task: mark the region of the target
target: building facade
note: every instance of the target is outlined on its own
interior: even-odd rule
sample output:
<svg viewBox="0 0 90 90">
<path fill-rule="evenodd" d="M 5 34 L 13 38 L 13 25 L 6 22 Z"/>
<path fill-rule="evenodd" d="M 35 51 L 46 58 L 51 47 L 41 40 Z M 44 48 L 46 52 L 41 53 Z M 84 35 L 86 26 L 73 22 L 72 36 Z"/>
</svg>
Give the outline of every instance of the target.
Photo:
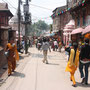
<svg viewBox="0 0 90 90">
<path fill-rule="evenodd" d="M 8 4 L 6 3 L 0 3 L 0 70 L 2 66 L 3 67 L 7 62 L 6 58 L 5 57 L 4 53 L 6 46 L 6 45 L 8 42 L 8 32 L 10 28 L 9 23 L 8 24 L 9 19 L 13 16 L 9 9 L 8 8 Z"/>
<path fill-rule="evenodd" d="M 62 40 L 63 38 L 63 30 L 65 26 L 70 20 L 72 18 L 70 14 L 71 13 L 64 11 L 67 9 L 67 5 L 64 6 L 60 7 L 59 7 L 54 10 L 53 13 L 52 17 L 53 21 L 53 32 L 58 32 L 58 34 L 61 38 Z"/>
<path fill-rule="evenodd" d="M 71 8 L 70 12 L 72 16 L 75 21 L 75 26 L 76 28 L 80 27 L 84 28 L 89 25 L 90 25 L 90 0 L 68 0 L 68 7 Z"/>
<path fill-rule="evenodd" d="M 75 21 L 75 27 L 76 29 L 80 27 L 81 28 L 85 29 L 85 27 L 87 27 L 88 25 L 90 25 L 90 0 L 67 0 L 68 3 L 68 8 L 70 8 L 70 11 L 69 11 Z M 76 39 L 77 42 L 78 42 L 78 40 L 81 38 L 80 34 L 79 35 L 72 35 L 73 38 L 74 38 L 74 41 Z M 76 38 L 76 37 L 78 37 Z"/>
</svg>

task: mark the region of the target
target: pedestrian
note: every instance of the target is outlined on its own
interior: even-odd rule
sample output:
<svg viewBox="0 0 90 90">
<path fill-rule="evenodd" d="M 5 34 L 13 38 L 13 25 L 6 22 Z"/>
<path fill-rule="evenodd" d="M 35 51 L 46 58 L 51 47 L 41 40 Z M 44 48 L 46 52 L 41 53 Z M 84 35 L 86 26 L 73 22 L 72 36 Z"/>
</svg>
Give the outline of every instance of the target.
<svg viewBox="0 0 90 90">
<path fill-rule="evenodd" d="M 80 59 L 79 70 L 81 75 L 82 81 L 81 83 L 84 84 L 88 85 L 88 71 L 90 63 L 90 50 L 89 39 L 85 39 L 85 46 L 84 44 L 81 48 L 80 55 Z M 85 76 L 83 70 L 83 68 L 85 72 Z"/>
<path fill-rule="evenodd" d="M 76 87 L 76 82 L 74 76 L 75 72 L 77 69 L 79 61 L 79 51 L 77 47 L 78 47 L 77 43 L 73 43 L 73 47 L 72 45 L 70 52 L 69 60 L 67 64 L 66 69 L 65 71 L 68 72 L 70 72 L 71 76 L 70 75 L 70 80 L 74 82 L 73 83 L 72 86 L 75 87 Z"/>
<path fill-rule="evenodd" d="M 52 48 L 54 52 L 55 50 L 54 41 L 52 41 Z"/>
<path fill-rule="evenodd" d="M 43 39 L 43 43 L 41 49 L 43 50 L 44 60 L 43 58 L 43 63 L 47 62 L 45 63 L 48 64 L 47 56 L 48 50 L 48 48 L 51 53 L 49 42 L 48 43 L 45 37 Z"/>
<path fill-rule="evenodd" d="M 20 49 L 20 53 L 24 53 L 25 47 L 25 41 L 23 39 L 21 42 Z"/>
<path fill-rule="evenodd" d="M 54 42 L 55 51 L 57 51 L 58 47 L 58 43 L 56 39 Z"/>
<path fill-rule="evenodd" d="M 38 39 L 38 43 L 37 44 L 38 50 L 40 50 L 42 45 L 42 43 L 41 39 Z"/>
<path fill-rule="evenodd" d="M 58 45 L 59 51 L 60 52 L 61 52 L 62 44 L 61 40 Z"/>
<path fill-rule="evenodd" d="M 6 54 L 8 54 L 7 58 L 8 62 L 8 75 L 9 77 L 12 73 L 13 72 L 15 71 L 16 65 L 16 60 L 19 60 L 19 57 L 16 45 L 15 46 L 14 40 L 15 39 L 11 38 L 9 43 L 7 44 L 6 48 L 6 52 L 9 52 Z"/>
</svg>

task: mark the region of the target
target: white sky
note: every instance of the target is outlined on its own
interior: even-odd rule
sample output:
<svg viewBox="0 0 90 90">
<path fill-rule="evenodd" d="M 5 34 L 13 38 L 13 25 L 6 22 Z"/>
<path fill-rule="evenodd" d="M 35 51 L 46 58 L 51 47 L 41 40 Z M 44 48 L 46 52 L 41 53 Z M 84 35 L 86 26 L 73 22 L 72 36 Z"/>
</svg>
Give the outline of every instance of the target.
<svg viewBox="0 0 90 90">
<path fill-rule="evenodd" d="M 52 9 L 53 10 L 57 7 L 58 7 L 62 6 L 66 4 L 66 0 L 31 0 L 31 2 L 29 3 L 34 4 L 32 5 L 30 5 L 30 11 L 32 15 L 32 21 L 35 22 L 39 20 L 45 20 L 46 23 L 51 24 L 52 23 L 52 19 L 49 17 L 52 15 Z M 7 2 L 9 6 L 9 8 L 14 15 L 15 15 L 16 11 L 17 10 L 13 8 L 13 7 L 17 8 L 18 6 L 18 0 L 0 0 L 0 2 Z M 32 6 L 34 5 L 35 5 L 39 6 L 44 7 L 49 9 L 38 8 L 40 7 Z M 51 9 L 51 10 L 47 10 L 50 9 Z M 24 1 L 26 0 L 22 0 Z"/>
</svg>

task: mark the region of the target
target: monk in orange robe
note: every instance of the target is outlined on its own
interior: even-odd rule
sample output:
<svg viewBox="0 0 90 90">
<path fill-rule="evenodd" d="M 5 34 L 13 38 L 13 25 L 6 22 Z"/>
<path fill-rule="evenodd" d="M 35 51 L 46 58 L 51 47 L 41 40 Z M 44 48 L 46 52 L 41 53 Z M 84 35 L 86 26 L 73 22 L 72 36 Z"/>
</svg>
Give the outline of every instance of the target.
<svg viewBox="0 0 90 90">
<path fill-rule="evenodd" d="M 7 55 L 8 63 L 8 75 L 9 77 L 12 73 L 12 71 L 13 73 L 16 67 L 16 60 L 19 60 L 19 56 L 16 45 L 15 46 L 14 39 L 10 39 L 10 43 L 7 44 L 6 51 L 8 51 L 8 57 Z"/>
</svg>

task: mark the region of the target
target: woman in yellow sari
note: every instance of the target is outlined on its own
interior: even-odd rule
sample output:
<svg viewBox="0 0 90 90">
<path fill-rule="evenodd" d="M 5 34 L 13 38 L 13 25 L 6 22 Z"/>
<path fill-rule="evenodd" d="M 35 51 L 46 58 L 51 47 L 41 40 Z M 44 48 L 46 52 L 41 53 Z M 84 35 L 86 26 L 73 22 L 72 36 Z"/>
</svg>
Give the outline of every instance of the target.
<svg viewBox="0 0 90 90">
<path fill-rule="evenodd" d="M 75 72 L 77 69 L 79 62 L 79 51 L 77 47 L 78 47 L 77 43 L 74 43 L 71 49 L 70 50 L 70 55 L 69 60 L 67 64 L 66 69 L 65 71 L 68 72 L 70 72 L 71 75 L 70 80 L 73 81 L 73 85 L 72 86 L 76 87 L 76 84 L 74 76 Z"/>
<path fill-rule="evenodd" d="M 13 73 L 16 67 L 16 60 L 19 60 L 19 56 L 16 45 L 15 46 L 14 39 L 10 39 L 10 43 L 7 44 L 6 51 L 8 51 L 8 57 L 7 55 L 8 65 L 8 75 L 9 77 L 12 73 L 12 71 Z"/>
</svg>

